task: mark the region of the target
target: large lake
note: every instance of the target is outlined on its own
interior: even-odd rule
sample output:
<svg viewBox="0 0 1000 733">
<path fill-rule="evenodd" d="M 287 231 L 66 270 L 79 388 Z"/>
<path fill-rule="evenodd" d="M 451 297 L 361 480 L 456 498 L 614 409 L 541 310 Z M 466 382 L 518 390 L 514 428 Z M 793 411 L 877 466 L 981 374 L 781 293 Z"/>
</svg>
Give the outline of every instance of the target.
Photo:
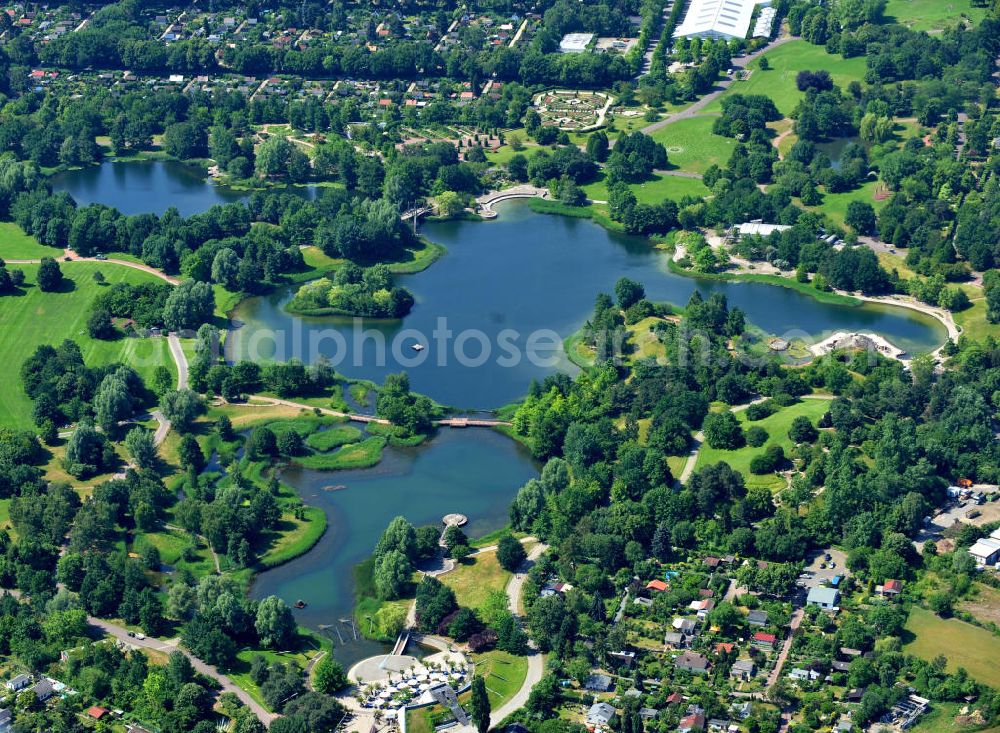
<svg viewBox="0 0 1000 733">
<path fill-rule="evenodd" d="M 498 221 L 426 224 L 422 234 L 447 247 L 447 254 L 423 273 L 399 278 L 418 300 L 413 312 L 401 322 L 364 323 L 363 333 L 349 319 L 292 317 L 282 309 L 292 294 L 291 290 L 245 301 L 234 314 L 238 327 L 227 340 L 231 358 L 254 351 L 258 358 L 331 356 L 341 373 L 381 382 L 387 373 L 407 370 L 414 388 L 445 404 L 467 408 L 491 408 L 523 396 L 530 382 L 561 369 L 574 370 L 558 349 L 544 348 L 575 332 L 589 317 L 597 292 L 611 292 L 616 280 L 624 275 L 644 283 L 649 298 L 684 305 L 696 288 L 706 295 L 721 291 L 759 327 L 775 335 L 821 339 L 836 329 L 877 332 L 912 353 L 932 350 L 945 341 L 946 331 L 936 320 L 904 309 L 869 305 L 854 307 L 827 305 L 788 289 L 763 284 L 702 282 L 669 273 L 666 255 L 652 248 L 646 240 L 611 233 L 588 220 L 535 214 L 525 202 L 504 203 Z M 282 477 L 310 504 L 324 508 L 330 529 L 309 554 L 258 577 L 252 596 L 278 595 L 291 604 L 301 598 L 309 605 L 295 614 L 302 624 L 324 629 L 336 643 L 336 656 L 347 663 L 383 650 L 381 645 L 354 639 L 349 625 L 338 622 L 353 615 L 353 567 L 368 556 L 391 517 L 402 514 L 415 524 L 439 524 L 444 514 L 457 511 L 471 518 L 467 532 L 474 537 L 504 526 L 513 495 L 538 469 L 527 453 L 513 441 L 487 430 L 442 430 L 428 445 L 411 449 L 386 449 L 382 462 L 373 469 L 328 473 L 289 468 Z M 56 190 L 68 190 L 79 203 L 104 202 L 126 213 L 161 212 L 174 205 L 185 216 L 243 196 L 217 187 L 181 164 L 143 162 L 110 164 L 64 174 L 52 180 Z M 535 361 L 508 357 L 516 350 L 523 354 L 533 333 L 538 338 Z M 492 353 L 480 365 L 469 365 L 480 357 L 485 342 Z M 379 339 L 388 347 L 383 363 L 377 359 Z M 467 357 L 464 364 L 456 355 L 456 340 Z M 418 352 L 410 347 L 418 342 L 428 347 Z M 363 340 L 355 345 L 356 330 Z"/>
<path fill-rule="evenodd" d="M 946 341 L 945 327 L 928 316 L 896 307 L 867 304 L 855 307 L 823 303 L 790 289 L 765 284 L 695 280 L 669 272 L 668 255 L 651 247 L 645 239 L 615 234 L 586 219 L 535 214 L 524 200 L 501 203 L 499 219 L 487 222 L 458 221 L 423 225 L 422 235 L 447 247 L 448 253 L 424 272 L 398 279 L 413 292 L 417 302 L 411 314 L 401 321 L 353 323 L 351 318 L 297 318 L 283 309 L 294 293 L 288 290 L 245 301 L 232 315 L 239 328 L 230 334 L 227 346 L 229 358 L 299 358 L 308 363 L 325 354 L 342 374 L 382 382 L 388 373 L 407 370 L 413 387 L 442 403 L 463 408 L 494 408 L 522 396 L 532 379 L 541 379 L 559 369 L 575 371 L 562 354 L 543 348 L 575 332 L 588 319 L 598 292 L 612 292 L 615 281 L 623 275 L 643 283 L 650 299 L 684 305 L 696 288 L 706 297 L 714 292 L 724 293 L 730 303 L 743 309 L 752 323 L 771 334 L 815 342 L 837 330 L 877 332 L 911 353 L 929 352 Z M 530 335 L 540 336 L 533 360 L 525 357 Z M 411 348 L 417 341 L 428 347 L 418 353 Z M 450 339 L 437 338 L 444 326 L 450 333 Z M 523 358 L 506 358 L 516 348 Z M 480 365 L 486 343 L 490 354 Z"/>
</svg>

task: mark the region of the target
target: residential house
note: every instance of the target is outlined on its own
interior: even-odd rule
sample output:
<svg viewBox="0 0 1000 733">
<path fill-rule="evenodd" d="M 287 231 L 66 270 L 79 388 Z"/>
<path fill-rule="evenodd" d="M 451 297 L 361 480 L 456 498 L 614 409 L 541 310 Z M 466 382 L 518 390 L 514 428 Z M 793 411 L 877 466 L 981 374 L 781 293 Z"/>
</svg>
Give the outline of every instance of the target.
<svg viewBox="0 0 1000 733">
<path fill-rule="evenodd" d="M 652 590 L 658 592 L 664 592 L 668 590 L 669 586 L 663 580 L 655 579 L 648 582 L 645 587 L 648 590 Z"/>
<path fill-rule="evenodd" d="M 793 668 L 787 676 L 791 679 L 798 681 L 813 681 L 818 680 L 821 676 L 820 672 L 799 668 Z"/>
<path fill-rule="evenodd" d="M 608 655 L 622 666 L 630 668 L 636 663 L 636 653 L 632 651 L 623 651 L 612 652 Z"/>
<path fill-rule="evenodd" d="M 710 666 L 709 660 L 704 656 L 698 653 L 687 651 L 678 656 L 674 661 L 675 667 L 694 673 L 699 674 L 707 672 Z"/>
<path fill-rule="evenodd" d="M 13 720 L 12 717 L 12 712 L 9 708 L 0 709 L 0 733 L 8 733 L 11 729 Z"/>
<path fill-rule="evenodd" d="M 730 672 L 730 677 L 745 681 L 751 680 L 756 675 L 756 667 L 754 661 L 747 659 L 741 659 L 734 662 Z"/>
<path fill-rule="evenodd" d="M 720 642 L 715 644 L 714 650 L 716 654 L 727 654 L 732 652 L 735 648 L 735 644 L 730 642 Z"/>
<path fill-rule="evenodd" d="M 839 652 L 842 656 L 854 659 L 853 658 L 857 657 L 862 656 L 862 651 L 857 649 L 846 647 L 840 647 Z"/>
<path fill-rule="evenodd" d="M 54 692 L 53 685 L 48 679 L 42 679 L 33 686 L 32 690 L 35 694 L 38 701 L 44 702 L 52 696 Z"/>
<path fill-rule="evenodd" d="M 848 672 L 850 667 L 850 663 L 843 661 L 837 660 L 833 660 L 831 664 L 832 669 L 837 672 Z"/>
<path fill-rule="evenodd" d="M 865 691 L 865 688 L 852 688 L 844 693 L 843 700 L 844 702 L 853 703 L 860 703 Z"/>
<path fill-rule="evenodd" d="M 599 702 L 592 705 L 587 714 L 586 719 L 586 724 L 590 729 L 602 728 L 609 725 L 616 715 L 616 709 L 607 703 Z"/>
<path fill-rule="evenodd" d="M 637 597 L 633 600 L 633 604 L 640 606 L 644 608 L 648 608 L 653 606 L 653 602 L 651 599 L 642 597 Z"/>
<path fill-rule="evenodd" d="M 644 707 L 640 708 L 639 715 L 642 720 L 652 720 L 659 716 L 659 711 L 655 709 L 651 708 Z"/>
<path fill-rule="evenodd" d="M 710 599 L 705 599 L 693 601 L 689 604 L 689 609 L 695 611 L 699 619 L 705 619 L 714 607 L 714 600 Z"/>
<path fill-rule="evenodd" d="M 899 595 L 902 591 L 903 585 L 902 581 L 894 579 L 888 579 L 883 585 L 878 587 L 878 591 L 881 596 L 891 598 Z"/>
<path fill-rule="evenodd" d="M 31 684 L 31 676 L 26 674 L 20 674 L 5 683 L 6 689 L 12 692 L 16 692 L 25 688 Z"/>
<path fill-rule="evenodd" d="M 98 706 L 91 706 L 86 712 L 87 716 L 94 720 L 100 720 L 107 716 L 109 712 L 108 710 L 102 707 Z"/>
<path fill-rule="evenodd" d="M 766 611 L 760 610 L 750 610 L 747 616 L 747 623 L 752 626 L 763 627 L 767 625 L 768 619 L 768 615 Z"/>
<path fill-rule="evenodd" d="M 700 712 L 696 712 L 685 716 L 680 720 L 678 728 L 678 733 L 692 733 L 705 730 L 706 722 L 704 714 Z"/>
<path fill-rule="evenodd" d="M 703 559 L 704 565 L 710 570 L 716 570 L 719 566 L 721 562 L 719 558 L 712 556 L 708 556 Z"/>
<path fill-rule="evenodd" d="M 835 610 L 839 601 L 839 591 L 833 588 L 819 587 L 811 588 L 807 596 L 807 605 L 817 606 L 826 610 Z"/>
<path fill-rule="evenodd" d="M 669 705 L 677 705 L 682 703 L 684 699 L 680 692 L 673 692 L 667 697 L 666 702 Z"/>
<path fill-rule="evenodd" d="M 667 632 L 665 635 L 664 645 L 669 649 L 673 649 L 680 650 L 688 647 L 689 643 L 687 636 L 685 634 L 676 632 Z"/>
<path fill-rule="evenodd" d="M 698 593 L 700 598 L 713 598 L 715 594 L 714 590 L 706 588 L 704 589 L 699 589 Z"/>
<path fill-rule="evenodd" d="M 753 646 L 767 650 L 772 650 L 777 639 L 774 634 L 763 632 L 756 632 L 751 638 L 751 643 Z"/>
<path fill-rule="evenodd" d="M 602 674 L 593 674 L 588 677 L 584 684 L 584 689 L 593 692 L 608 692 L 613 686 L 613 682 L 610 676 Z"/>
<path fill-rule="evenodd" d="M 679 632 L 689 636 L 696 635 L 698 627 L 698 625 L 696 621 L 692 619 L 680 618 L 675 618 L 672 623 L 672 627 Z"/>
</svg>

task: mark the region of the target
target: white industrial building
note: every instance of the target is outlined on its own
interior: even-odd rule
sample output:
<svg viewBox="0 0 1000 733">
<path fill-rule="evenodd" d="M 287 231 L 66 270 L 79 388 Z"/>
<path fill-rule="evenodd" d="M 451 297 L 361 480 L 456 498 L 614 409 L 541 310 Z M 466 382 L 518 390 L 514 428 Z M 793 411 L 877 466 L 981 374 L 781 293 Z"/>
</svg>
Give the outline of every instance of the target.
<svg viewBox="0 0 1000 733">
<path fill-rule="evenodd" d="M 674 32 L 674 37 L 696 37 L 728 40 L 733 39 L 746 39 L 757 0 L 692 0 L 684 19 Z"/>
<path fill-rule="evenodd" d="M 978 566 L 983 567 L 997 564 L 1000 560 L 1000 528 L 993 531 L 989 537 L 980 539 L 969 548 L 969 553 L 975 560 Z"/>
<path fill-rule="evenodd" d="M 768 38 L 772 35 L 773 25 L 777 11 L 774 7 L 767 6 L 762 8 L 757 18 L 752 35 L 753 38 L 761 37 Z"/>
<path fill-rule="evenodd" d="M 561 40 L 559 49 L 561 53 L 581 53 L 585 51 L 595 36 L 593 33 L 568 33 Z"/>
</svg>

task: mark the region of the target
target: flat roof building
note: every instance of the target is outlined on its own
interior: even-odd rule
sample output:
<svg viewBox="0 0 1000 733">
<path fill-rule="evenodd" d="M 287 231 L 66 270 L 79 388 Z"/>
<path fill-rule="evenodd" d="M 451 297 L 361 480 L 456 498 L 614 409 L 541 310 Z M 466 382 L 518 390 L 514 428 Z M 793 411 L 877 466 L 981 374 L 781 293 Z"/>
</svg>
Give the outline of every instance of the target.
<svg viewBox="0 0 1000 733">
<path fill-rule="evenodd" d="M 586 50 L 594 37 L 594 33 L 568 33 L 561 40 L 559 49 L 561 53 L 580 53 Z"/>
<path fill-rule="evenodd" d="M 752 0 L 692 0 L 683 22 L 674 31 L 674 37 L 697 37 L 729 40 L 746 38 L 756 2 Z"/>
</svg>

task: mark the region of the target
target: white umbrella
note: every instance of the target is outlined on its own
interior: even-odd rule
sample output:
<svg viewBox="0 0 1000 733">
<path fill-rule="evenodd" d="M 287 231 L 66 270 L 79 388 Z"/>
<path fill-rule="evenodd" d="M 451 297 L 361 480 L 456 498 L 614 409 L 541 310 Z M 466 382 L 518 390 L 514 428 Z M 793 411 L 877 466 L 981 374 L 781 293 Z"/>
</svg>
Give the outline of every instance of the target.
<svg viewBox="0 0 1000 733">
<path fill-rule="evenodd" d="M 426 690 L 430 689 L 431 685 L 432 684 L 424 682 L 420 686 L 420 690 Z"/>
</svg>

